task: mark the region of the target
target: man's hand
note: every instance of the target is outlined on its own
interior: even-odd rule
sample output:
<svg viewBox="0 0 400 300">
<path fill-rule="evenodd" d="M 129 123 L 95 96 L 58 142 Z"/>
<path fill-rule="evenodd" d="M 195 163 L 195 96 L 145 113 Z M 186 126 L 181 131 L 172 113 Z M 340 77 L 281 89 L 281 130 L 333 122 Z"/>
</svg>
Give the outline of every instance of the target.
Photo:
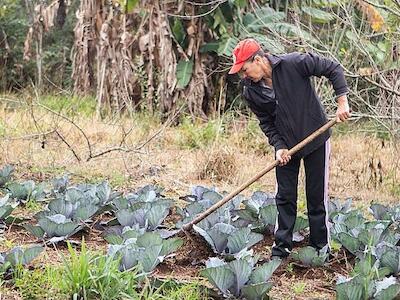
<svg viewBox="0 0 400 300">
<path fill-rule="evenodd" d="M 343 95 L 338 98 L 338 106 L 336 114 L 337 122 L 341 122 L 345 121 L 351 116 L 348 102 L 347 97 L 346 95 Z"/>
<path fill-rule="evenodd" d="M 287 164 L 290 161 L 291 157 L 292 156 L 288 155 L 288 149 L 281 149 L 276 152 L 276 159 L 280 162 L 279 166 L 283 166 Z"/>
</svg>

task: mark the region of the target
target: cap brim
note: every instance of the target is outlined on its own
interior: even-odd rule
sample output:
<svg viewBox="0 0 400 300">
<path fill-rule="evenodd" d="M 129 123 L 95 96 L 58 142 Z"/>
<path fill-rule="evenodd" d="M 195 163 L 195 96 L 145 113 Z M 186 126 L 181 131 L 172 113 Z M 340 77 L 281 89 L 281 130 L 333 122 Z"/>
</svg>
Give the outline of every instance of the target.
<svg viewBox="0 0 400 300">
<path fill-rule="evenodd" d="M 230 70 L 228 74 L 234 74 L 240 71 L 243 66 L 245 62 L 241 62 L 243 63 L 234 64 Z"/>
</svg>

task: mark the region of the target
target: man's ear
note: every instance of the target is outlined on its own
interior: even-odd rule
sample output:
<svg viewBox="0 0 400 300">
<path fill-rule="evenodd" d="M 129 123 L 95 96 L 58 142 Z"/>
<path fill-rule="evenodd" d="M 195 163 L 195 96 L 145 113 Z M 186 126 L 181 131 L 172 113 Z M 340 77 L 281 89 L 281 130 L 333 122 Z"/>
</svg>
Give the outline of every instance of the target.
<svg viewBox="0 0 400 300">
<path fill-rule="evenodd" d="M 259 64 L 262 63 L 262 57 L 261 56 L 257 54 L 254 58 L 254 60 L 252 60 Z"/>
</svg>

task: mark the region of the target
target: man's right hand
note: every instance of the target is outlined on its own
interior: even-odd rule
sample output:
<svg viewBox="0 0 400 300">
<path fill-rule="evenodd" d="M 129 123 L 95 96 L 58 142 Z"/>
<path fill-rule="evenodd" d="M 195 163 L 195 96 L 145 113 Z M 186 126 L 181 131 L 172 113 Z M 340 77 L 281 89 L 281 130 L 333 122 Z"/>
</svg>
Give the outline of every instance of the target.
<svg viewBox="0 0 400 300">
<path fill-rule="evenodd" d="M 283 166 L 287 164 L 290 161 L 291 157 L 288 153 L 289 150 L 287 149 L 281 149 L 276 152 L 276 159 L 280 162 L 279 165 L 279 166 Z"/>
</svg>

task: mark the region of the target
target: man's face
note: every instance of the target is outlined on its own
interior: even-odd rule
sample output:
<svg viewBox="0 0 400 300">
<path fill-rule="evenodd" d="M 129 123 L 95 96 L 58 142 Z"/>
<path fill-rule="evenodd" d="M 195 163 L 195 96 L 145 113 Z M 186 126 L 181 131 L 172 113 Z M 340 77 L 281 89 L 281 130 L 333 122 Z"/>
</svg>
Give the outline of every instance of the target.
<svg viewBox="0 0 400 300">
<path fill-rule="evenodd" d="M 246 61 L 241 70 L 241 74 L 244 79 L 246 77 L 251 79 L 252 81 L 257 82 L 261 80 L 264 74 L 263 70 L 261 66 L 261 58 L 260 56 L 256 56 L 253 60 Z"/>
</svg>

